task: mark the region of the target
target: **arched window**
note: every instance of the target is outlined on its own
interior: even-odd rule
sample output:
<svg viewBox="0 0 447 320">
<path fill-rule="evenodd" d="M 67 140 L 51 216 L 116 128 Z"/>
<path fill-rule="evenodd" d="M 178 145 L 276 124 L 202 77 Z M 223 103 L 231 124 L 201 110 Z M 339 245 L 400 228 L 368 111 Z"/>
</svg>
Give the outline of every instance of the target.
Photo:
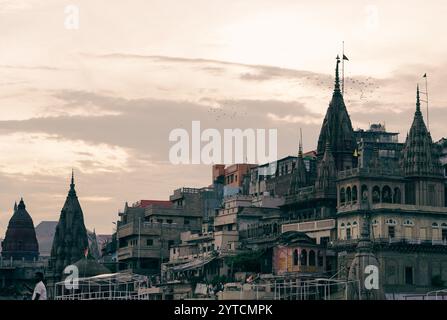
<svg viewBox="0 0 447 320">
<path fill-rule="evenodd" d="M 367 201 L 368 199 L 368 187 L 366 185 L 362 185 L 361 190 L 361 200 L 363 201 Z"/>
<path fill-rule="evenodd" d="M 294 266 L 298 265 L 299 261 L 299 256 L 298 251 L 296 248 L 293 252 L 293 265 L 296 265 Z"/>
<path fill-rule="evenodd" d="M 340 190 L 340 204 L 343 205 L 345 204 L 345 190 L 346 189 L 342 188 Z"/>
<path fill-rule="evenodd" d="M 352 189 L 352 202 L 355 203 L 357 202 L 358 196 L 357 186 L 353 186 Z"/>
<path fill-rule="evenodd" d="M 349 240 L 350 240 L 352 235 L 351 232 L 351 224 L 348 222 L 346 226 L 346 239 Z"/>
<path fill-rule="evenodd" d="M 438 228 L 438 223 L 434 222 L 433 224 L 432 222 L 432 228 Z"/>
<path fill-rule="evenodd" d="M 349 187 L 347 187 L 346 192 L 346 199 L 347 203 L 350 203 L 352 199 L 351 194 L 351 188 Z"/>
<path fill-rule="evenodd" d="M 372 202 L 375 203 L 379 203 L 381 198 L 380 195 L 380 188 L 378 186 L 374 186 L 372 190 Z"/>
<path fill-rule="evenodd" d="M 394 190 L 393 199 L 393 203 L 395 203 L 400 204 L 401 202 L 401 193 L 400 188 L 396 187 Z"/>
<path fill-rule="evenodd" d="M 403 225 L 408 226 L 412 226 L 415 224 L 410 220 L 405 220 L 403 224 Z"/>
<path fill-rule="evenodd" d="M 315 252 L 314 250 L 310 250 L 309 253 L 309 265 L 311 266 L 315 266 L 316 264 L 316 257 Z"/>
<path fill-rule="evenodd" d="M 441 228 L 447 228 L 447 224 L 446 223 L 442 223 L 441 226 Z"/>
<path fill-rule="evenodd" d="M 391 188 L 387 185 L 382 188 L 382 202 L 387 203 L 392 203 L 392 195 Z"/>
<path fill-rule="evenodd" d="M 307 266 L 307 253 L 306 249 L 302 249 L 301 252 L 300 260 L 301 266 Z"/>
</svg>

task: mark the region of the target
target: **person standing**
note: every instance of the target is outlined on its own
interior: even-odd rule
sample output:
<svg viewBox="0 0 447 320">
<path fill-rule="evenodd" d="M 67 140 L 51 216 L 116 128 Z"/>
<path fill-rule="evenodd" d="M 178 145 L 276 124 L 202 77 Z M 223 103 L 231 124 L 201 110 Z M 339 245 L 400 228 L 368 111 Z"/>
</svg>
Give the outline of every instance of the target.
<svg viewBox="0 0 447 320">
<path fill-rule="evenodd" d="M 32 298 L 32 300 L 47 300 L 47 293 L 46 288 L 44 282 L 44 276 L 42 272 L 37 272 L 36 275 L 36 286 L 35 286 Z"/>
</svg>

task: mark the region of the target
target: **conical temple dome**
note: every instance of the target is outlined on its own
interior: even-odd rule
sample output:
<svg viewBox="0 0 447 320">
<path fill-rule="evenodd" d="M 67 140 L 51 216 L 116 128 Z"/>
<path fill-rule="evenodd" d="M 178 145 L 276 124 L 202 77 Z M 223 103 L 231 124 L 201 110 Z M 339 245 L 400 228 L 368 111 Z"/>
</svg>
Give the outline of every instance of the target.
<svg viewBox="0 0 447 320">
<path fill-rule="evenodd" d="M 402 151 L 401 166 L 406 177 L 419 177 L 423 176 L 436 177 L 442 177 L 442 167 L 439 159 L 439 155 L 425 124 L 423 118 L 420 108 L 419 87 L 417 87 L 416 109 L 412 125 L 406 139 L 405 145 Z"/>
<path fill-rule="evenodd" d="M 56 274 L 60 274 L 64 269 L 65 267 L 74 263 L 84 257 L 84 253 L 88 246 L 88 242 L 87 231 L 84 223 L 84 219 L 82 210 L 76 194 L 73 173 L 72 176 L 69 192 L 61 212 L 58 224 L 56 228 L 51 255 L 51 268 Z"/>
<path fill-rule="evenodd" d="M 343 96 L 340 89 L 339 68 L 340 59 L 337 57 L 336 71 L 334 92 L 321 128 L 318 142 L 317 153 L 318 158 L 321 159 L 325 150 L 326 143 L 329 142 L 335 162 L 337 170 L 344 170 L 353 167 L 353 155 L 356 147 L 356 143 L 351 121 L 344 102 Z"/>
<path fill-rule="evenodd" d="M 22 260 L 20 259 L 30 260 L 37 259 L 39 255 L 39 250 L 33 220 L 27 211 L 23 199 L 21 199 L 20 203 L 14 207 L 14 213 L 9 222 L 5 237 L 2 243 L 2 257 L 9 260 L 11 257 L 15 260 Z"/>
</svg>

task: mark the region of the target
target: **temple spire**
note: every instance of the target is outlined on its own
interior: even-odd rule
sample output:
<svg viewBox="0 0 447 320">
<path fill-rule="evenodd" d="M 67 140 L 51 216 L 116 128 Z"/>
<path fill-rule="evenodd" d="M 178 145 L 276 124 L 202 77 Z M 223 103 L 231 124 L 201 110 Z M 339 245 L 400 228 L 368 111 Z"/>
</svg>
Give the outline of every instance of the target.
<svg viewBox="0 0 447 320">
<path fill-rule="evenodd" d="M 417 113 L 421 113 L 420 108 L 420 97 L 419 86 L 417 83 L 417 89 L 416 104 L 416 111 Z"/>
<path fill-rule="evenodd" d="M 14 213 L 17 211 L 18 207 L 17 206 L 17 202 L 15 202 L 14 207 Z"/>
<path fill-rule="evenodd" d="M 303 155 L 302 139 L 302 130 L 300 127 L 300 135 L 299 146 L 298 157 L 301 157 L 302 159 Z"/>
<path fill-rule="evenodd" d="M 70 185 L 69 196 L 72 195 L 76 195 L 75 187 L 74 178 L 74 170 L 72 169 L 71 181 Z"/>
<path fill-rule="evenodd" d="M 336 59 L 337 63 L 336 61 L 335 79 L 335 82 L 334 93 L 340 93 L 340 86 L 339 71 L 339 67 L 340 59 L 338 55 L 337 55 Z"/>
</svg>

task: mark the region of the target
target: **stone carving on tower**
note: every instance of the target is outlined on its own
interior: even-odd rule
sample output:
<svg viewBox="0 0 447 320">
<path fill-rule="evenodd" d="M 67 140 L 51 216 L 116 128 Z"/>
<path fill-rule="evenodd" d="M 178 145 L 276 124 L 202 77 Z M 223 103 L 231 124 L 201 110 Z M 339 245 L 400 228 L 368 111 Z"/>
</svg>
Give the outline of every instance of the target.
<svg viewBox="0 0 447 320">
<path fill-rule="evenodd" d="M 317 194 L 326 197 L 336 197 L 336 176 L 337 172 L 334 158 L 333 157 L 329 141 L 327 141 L 325 150 L 322 159 L 319 161 L 317 171 L 317 178 L 315 184 L 315 189 Z"/>
<path fill-rule="evenodd" d="M 9 222 L 5 237 L 2 243 L 2 256 L 4 259 L 23 260 L 21 259 L 30 260 L 37 260 L 39 255 L 39 248 L 34 226 L 33 221 L 29 213 L 27 212 L 25 204 L 22 197 L 18 205 L 16 203 L 14 207 L 14 212 Z"/>
<path fill-rule="evenodd" d="M 337 56 L 335 81 L 335 85 L 332 98 L 326 113 L 320 133 L 318 142 L 317 153 L 318 160 L 322 158 L 324 154 L 326 143 L 329 142 L 335 162 L 337 170 L 340 171 L 352 168 L 356 166 L 355 159 L 353 156 L 356 148 L 356 142 L 352 125 L 340 88 L 339 69 L 340 58 Z"/>
<path fill-rule="evenodd" d="M 86 227 L 85 227 L 83 214 L 75 189 L 73 172 L 72 174 L 70 189 L 64 205 L 61 212 L 58 224 L 56 228 L 51 254 L 51 268 L 55 275 L 61 275 L 65 267 L 78 261 L 83 258 L 88 247 L 88 240 Z"/>
</svg>

